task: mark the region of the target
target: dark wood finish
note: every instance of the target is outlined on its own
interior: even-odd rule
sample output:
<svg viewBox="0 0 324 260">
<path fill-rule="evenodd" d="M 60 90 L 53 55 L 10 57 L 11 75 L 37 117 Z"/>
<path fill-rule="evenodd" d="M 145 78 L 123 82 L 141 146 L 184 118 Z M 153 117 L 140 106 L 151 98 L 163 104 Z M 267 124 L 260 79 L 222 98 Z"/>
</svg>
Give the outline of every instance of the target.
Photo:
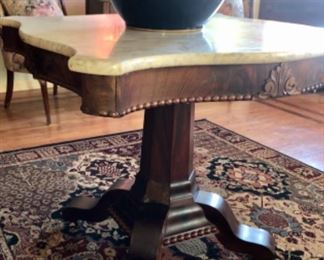
<svg viewBox="0 0 324 260">
<path fill-rule="evenodd" d="M 259 19 L 266 19 L 297 23 L 324 27 L 324 16 L 323 12 L 324 8 L 324 0 L 261 0 L 260 3 Z"/>
<path fill-rule="evenodd" d="M 5 108 L 9 108 L 11 101 L 13 93 L 13 87 L 14 77 L 14 73 L 12 71 L 8 70 L 6 70 L 7 77 L 6 88 L 6 92 L 4 106 Z"/>
<path fill-rule="evenodd" d="M 82 91 L 80 81 L 80 75 L 76 73 L 69 72 L 68 65 L 68 57 L 59 54 L 55 54 L 52 56 L 53 53 L 45 50 L 41 50 L 37 48 L 30 46 L 25 46 L 26 53 L 24 55 L 26 59 L 25 64 L 29 71 L 34 71 L 33 76 L 34 78 L 43 80 L 48 81 L 48 74 L 51 73 L 51 83 L 64 87 L 80 95 L 81 95 Z M 39 62 L 29 62 L 33 59 L 37 60 Z"/>
<path fill-rule="evenodd" d="M 150 109 L 146 110 L 144 121 L 144 134 L 142 147 L 141 164 L 141 168 L 131 192 L 135 198 L 141 199 L 139 211 L 134 221 L 134 225 L 131 239 L 130 254 L 134 259 L 158 259 L 159 248 L 162 243 L 164 236 L 171 235 L 176 233 L 190 230 L 190 224 L 193 229 L 208 224 L 199 206 L 194 205 L 191 193 L 191 186 L 189 180 L 189 176 L 193 170 L 192 165 L 192 152 L 193 146 L 192 139 L 193 105 L 187 104 Z M 183 221 L 184 217 L 189 221 Z M 183 213 L 190 212 L 189 215 Z"/>
<path fill-rule="evenodd" d="M 192 162 L 193 158 L 193 130 L 194 104 L 178 104 L 159 108 L 147 109 L 145 113 L 144 124 L 144 136 L 142 147 L 141 168 L 131 192 L 135 198 L 143 198 L 133 228 L 130 249 L 130 256 L 135 259 L 159 259 L 159 247 L 165 238 L 195 230 L 203 235 L 209 224 L 205 216 L 206 210 L 194 202 L 204 205 L 211 205 L 208 212 L 211 216 L 226 215 L 222 224 L 217 218 L 213 218 L 206 215 L 211 223 L 222 229 L 227 236 L 231 232 L 230 225 L 234 232 L 240 230 L 239 225 L 228 205 L 222 200 L 222 213 L 217 206 L 210 204 L 214 199 L 213 194 L 205 193 L 203 197 L 201 192 L 196 189 Z M 256 257 L 263 256 L 267 259 L 271 259 L 273 247 L 271 236 L 266 232 L 253 230 L 251 233 L 260 235 L 264 247 L 256 246 L 260 253 Z M 245 251 L 245 247 L 238 232 L 225 242 L 225 246 L 237 251 Z M 236 247 L 232 245 L 232 240 L 237 241 Z M 178 242 L 185 238 L 179 235 Z M 249 241 L 249 246 L 257 241 Z M 246 234 L 251 229 L 246 227 Z M 254 253 L 253 249 L 248 252 Z M 231 223 L 225 226 L 227 222 Z"/>
<path fill-rule="evenodd" d="M 1 33 L 1 37 L 2 37 L 4 42 L 3 45 L 4 50 L 7 51 L 15 52 L 23 55 L 24 53 L 24 45 L 20 38 L 19 37 L 18 30 L 17 28 L 7 27 L 6 26 L 2 28 Z"/>
<path fill-rule="evenodd" d="M 61 8 L 64 15 L 67 15 L 67 11 L 64 3 L 64 0 L 59 0 L 59 3 Z"/>
<path fill-rule="evenodd" d="M 13 94 L 14 80 L 14 72 L 10 71 L 11 70 L 6 70 L 7 72 L 7 76 L 6 93 L 5 97 L 4 106 L 5 108 L 9 108 L 12 98 Z M 48 95 L 47 84 L 45 81 L 39 81 L 39 85 L 40 84 L 43 101 L 46 118 L 47 125 L 51 124 L 50 112 Z M 53 91 L 54 95 L 58 94 L 57 93 L 57 85 L 55 85 Z"/>
<path fill-rule="evenodd" d="M 167 244 L 211 233 L 213 229 L 207 225 L 215 225 L 221 232 L 219 237 L 226 247 L 244 252 L 251 253 L 255 259 L 271 259 L 273 255 L 273 242 L 271 236 L 265 231 L 241 225 L 235 218 L 229 207 L 224 200 L 213 194 L 199 191 L 195 185 L 192 158 L 193 147 L 192 138 L 194 112 L 192 103 L 204 101 L 241 100 L 257 97 L 266 98 L 300 93 L 315 90 L 324 84 L 324 57 L 303 60 L 279 64 L 238 65 L 226 66 L 198 66 L 145 70 L 116 77 L 110 76 L 98 76 L 75 73 L 68 70 L 67 65 L 68 57 L 33 47 L 21 42 L 17 30 L 5 27 L 4 32 L 8 32 L 8 40 L 5 36 L 5 47 L 16 46 L 26 56 L 26 65 L 36 78 L 53 82 L 72 90 L 82 97 L 82 112 L 102 116 L 120 116 L 139 109 L 145 109 L 144 135 L 140 171 L 133 186 L 131 180 L 121 181 L 98 200 L 79 198 L 63 211 L 63 217 L 72 220 L 78 218 L 98 221 L 98 216 L 114 215 L 119 223 L 131 232 L 130 259 L 159 259 L 159 250 L 162 243 Z M 256 242 L 253 237 L 260 237 Z"/>
<path fill-rule="evenodd" d="M 47 85 L 46 81 L 39 80 L 39 82 L 41 89 L 42 97 L 43 99 L 44 109 L 46 117 L 46 121 L 48 125 L 51 123 L 50 112 L 48 97 L 48 94 Z"/>
<path fill-rule="evenodd" d="M 130 259 L 159 259 L 159 252 L 161 244 L 170 244 L 170 237 L 177 237 L 172 239 L 173 243 L 204 235 L 212 232 L 211 224 L 216 226 L 221 232 L 219 237 L 225 246 L 233 250 L 252 254 L 257 259 L 272 259 L 274 247 L 271 235 L 267 232 L 239 224 L 226 202 L 217 195 L 197 190 L 192 163 L 193 155 L 193 132 L 194 104 L 178 104 L 149 109 L 145 113 L 141 161 L 140 171 L 133 186 L 131 180 L 120 180 L 118 184 L 113 186 L 101 199 L 83 198 L 76 198 L 62 213 L 64 218 L 69 220 L 84 219 L 90 221 L 99 221 L 112 214 L 121 225 L 131 232 L 131 240 L 129 252 Z M 255 236 L 260 239 L 255 242 Z"/>
<path fill-rule="evenodd" d="M 253 259 L 274 259 L 274 242 L 271 234 L 264 230 L 247 226 L 248 225 L 241 224 L 237 221 L 229 206 L 223 198 L 219 195 L 204 191 L 199 191 L 195 193 L 195 202 L 202 207 L 208 221 L 216 225 L 220 232 L 216 235 L 220 242 L 224 244 L 226 248 L 238 252 L 242 252 L 250 254 Z"/>
<path fill-rule="evenodd" d="M 296 62 L 290 62 L 283 65 L 279 64 L 246 65 L 226 66 L 197 66 L 148 70 L 141 71 L 133 73 L 129 73 L 121 77 L 109 77 L 82 75 L 82 88 L 87 95 L 82 96 L 82 111 L 89 114 L 105 116 L 111 116 L 118 117 L 133 111 L 168 104 L 192 102 L 213 101 L 220 101 L 249 100 L 255 97 L 269 95 L 272 97 L 278 97 L 291 94 L 295 94 L 310 91 L 320 87 L 324 84 L 324 57 L 309 59 Z M 274 81 L 272 93 L 268 93 L 270 84 L 267 84 L 267 80 L 272 78 L 273 71 L 281 70 L 275 75 L 276 83 Z M 289 81 L 280 80 L 282 78 L 289 78 Z M 285 84 L 291 82 L 292 86 Z M 197 91 L 197 86 L 200 86 L 199 91 Z M 105 90 L 101 86 L 106 86 Z"/>
<path fill-rule="evenodd" d="M 59 85 L 55 84 L 53 86 L 53 95 L 56 96 L 57 96 L 58 92 L 58 86 Z"/>
</svg>

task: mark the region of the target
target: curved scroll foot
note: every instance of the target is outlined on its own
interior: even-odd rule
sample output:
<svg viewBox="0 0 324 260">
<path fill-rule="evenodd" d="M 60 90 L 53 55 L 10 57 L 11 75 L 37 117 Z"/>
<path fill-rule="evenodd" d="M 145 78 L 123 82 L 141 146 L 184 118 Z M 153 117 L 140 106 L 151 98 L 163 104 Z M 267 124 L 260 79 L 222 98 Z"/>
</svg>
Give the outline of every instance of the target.
<svg viewBox="0 0 324 260">
<path fill-rule="evenodd" d="M 235 217 L 226 201 L 219 195 L 204 191 L 196 191 L 194 199 L 203 209 L 206 218 L 220 230 L 219 235 L 217 235 L 218 239 L 222 242 L 225 247 L 231 250 L 243 253 L 248 253 L 255 259 L 274 259 L 275 256 L 274 251 L 274 242 L 272 236 L 266 230 L 251 227 L 239 223 Z"/>
<path fill-rule="evenodd" d="M 111 213 L 117 214 L 123 220 L 123 224 L 128 225 L 132 225 L 133 220 L 132 219 L 133 215 L 132 212 L 136 210 L 136 206 L 134 201 L 130 197 L 129 190 L 135 181 L 131 179 L 120 179 L 114 183 L 111 187 L 101 198 L 87 197 L 78 197 L 73 199 L 66 207 L 62 209 L 62 218 L 68 221 L 84 220 L 92 222 L 96 222 L 101 221 L 107 218 L 113 214 Z"/>
<path fill-rule="evenodd" d="M 163 235 L 163 229 L 164 225 L 168 212 L 169 208 L 164 205 L 156 203 L 143 203 L 139 209 L 139 211 L 134 222 L 129 250 L 128 259 L 145 260 L 152 260 L 159 259 L 159 252 L 161 247 Z"/>
</svg>

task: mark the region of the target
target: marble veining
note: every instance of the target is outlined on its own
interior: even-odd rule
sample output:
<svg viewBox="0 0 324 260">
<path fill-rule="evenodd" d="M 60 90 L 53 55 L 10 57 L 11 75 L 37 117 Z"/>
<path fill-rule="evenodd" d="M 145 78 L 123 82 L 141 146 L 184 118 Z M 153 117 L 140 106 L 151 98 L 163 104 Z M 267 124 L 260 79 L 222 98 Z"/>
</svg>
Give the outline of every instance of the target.
<svg viewBox="0 0 324 260">
<path fill-rule="evenodd" d="M 300 25 L 270 21 L 266 21 L 229 17 L 219 14 L 210 19 L 203 29 L 194 31 L 161 31 L 139 30 L 132 28 L 126 28 L 123 20 L 116 14 L 104 15 L 73 16 L 59 17 L 23 17 L 13 16 L 0 19 L 0 25 L 20 28 L 20 35 L 23 41 L 31 45 L 68 56 L 70 69 L 77 72 L 100 75 L 121 75 L 134 71 L 155 68 L 179 66 L 204 65 L 216 65 L 249 64 L 284 62 L 320 56 L 324 56 L 324 29 Z"/>
</svg>

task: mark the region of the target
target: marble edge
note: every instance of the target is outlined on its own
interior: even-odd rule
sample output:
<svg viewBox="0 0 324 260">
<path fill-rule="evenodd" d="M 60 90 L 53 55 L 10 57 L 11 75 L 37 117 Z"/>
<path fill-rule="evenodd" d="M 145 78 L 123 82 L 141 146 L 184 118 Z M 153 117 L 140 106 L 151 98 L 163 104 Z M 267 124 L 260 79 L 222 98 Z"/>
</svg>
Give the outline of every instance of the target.
<svg viewBox="0 0 324 260">
<path fill-rule="evenodd" d="M 159 55 L 153 55 L 146 57 L 134 58 L 123 61 L 111 59 L 102 59 L 78 54 L 74 48 L 62 43 L 41 39 L 24 32 L 18 15 L 9 17 L 0 18 L 0 25 L 19 28 L 19 34 L 22 40 L 27 44 L 69 57 L 68 66 L 71 71 L 87 74 L 106 76 L 120 76 L 135 71 L 159 68 L 186 66 L 215 65 L 254 64 L 263 64 L 287 62 L 323 56 L 324 53 L 290 53 L 284 52 L 280 53 L 276 52 L 275 55 L 271 52 L 265 53 L 225 53 L 220 54 L 200 53 L 171 54 Z M 254 20 L 255 23 L 264 22 L 261 20 Z M 245 20 L 247 18 L 241 18 Z M 276 23 L 278 21 L 272 21 Z"/>
<path fill-rule="evenodd" d="M 47 40 L 39 38 L 37 38 L 27 33 L 24 33 L 23 28 L 23 26 L 19 20 L 22 17 L 18 16 L 9 16 L 5 17 L 0 17 L 0 26 L 5 26 L 19 29 L 19 37 L 20 35 L 22 41 L 34 47 L 40 48 L 60 54 L 69 57 L 76 55 L 77 51 L 74 48 L 61 43 Z"/>
<path fill-rule="evenodd" d="M 218 56 L 213 56 L 209 54 L 186 54 L 182 55 L 176 54 L 167 55 L 144 58 L 138 58 L 121 62 L 123 61 L 110 61 L 91 58 L 86 56 L 76 55 L 70 58 L 68 62 L 68 66 L 71 71 L 87 74 L 90 74 L 104 76 L 121 76 L 132 72 L 151 69 L 178 67 L 193 66 L 209 66 L 236 65 L 259 64 L 266 64 L 288 62 L 319 57 L 324 56 L 324 54 L 305 54 L 296 56 L 296 54 L 287 55 L 287 53 L 278 53 L 274 56 L 270 51 L 269 54 L 263 53 L 261 58 L 259 54 L 223 54 Z M 174 61 L 170 64 L 170 59 Z M 267 59 L 264 57 L 268 55 Z"/>
<path fill-rule="evenodd" d="M 8 16 L 4 17 L 0 17 L 0 25 L 2 26 L 6 26 L 15 28 L 19 28 L 21 24 L 22 23 L 18 21 L 13 19 L 14 18 L 16 17 L 14 16 Z"/>
</svg>

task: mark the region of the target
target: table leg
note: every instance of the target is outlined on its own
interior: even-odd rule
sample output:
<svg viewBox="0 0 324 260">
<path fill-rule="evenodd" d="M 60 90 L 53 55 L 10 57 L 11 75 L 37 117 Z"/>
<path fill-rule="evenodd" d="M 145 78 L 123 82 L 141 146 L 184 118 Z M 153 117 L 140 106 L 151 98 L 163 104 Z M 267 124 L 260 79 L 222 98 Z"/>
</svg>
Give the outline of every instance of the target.
<svg viewBox="0 0 324 260">
<path fill-rule="evenodd" d="M 232 250 L 253 255 L 255 259 L 272 259 L 274 247 L 271 235 L 264 230 L 253 228 L 240 224 L 236 219 L 227 203 L 218 195 L 200 190 L 196 187 L 193 168 L 193 134 L 194 104 L 178 104 L 168 106 L 149 109 L 145 112 L 143 139 L 140 171 L 133 185 L 130 180 L 116 184 L 101 200 L 88 204 L 92 210 L 87 211 L 84 203 L 80 201 L 73 206 L 82 206 L 83 209 L 65 209 L 66 216 L 81 217 L 70 213 L 74 211 L 80 213 L 87 217 L 103 215 L 108 207 L 113 209 L 121 222 L 128 225 L 131 235 L 129 254 L 129 259 L 159 259 L 159 251 L 162 246 L 211 233 L 214 229 L 210 227 L 215 225 L 220 232 L 216 234 L 224 246 Z"/>
</svg>

